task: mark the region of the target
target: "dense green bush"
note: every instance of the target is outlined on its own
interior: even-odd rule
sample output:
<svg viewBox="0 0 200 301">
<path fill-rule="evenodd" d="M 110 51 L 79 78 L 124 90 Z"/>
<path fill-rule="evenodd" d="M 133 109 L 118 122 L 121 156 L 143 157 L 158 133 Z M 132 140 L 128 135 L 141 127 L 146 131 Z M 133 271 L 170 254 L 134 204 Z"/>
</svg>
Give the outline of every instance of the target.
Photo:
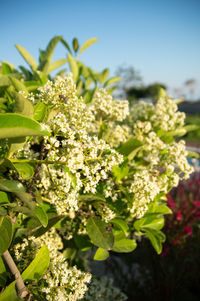
<svg viewBox="0 0 200 301">
<path fill-rule="evenodd" d="M 171 100 L 161 89 L 156 105 L 141 102 L 130 108 L 128 101 L 114 100 L 112 96 L 113 86 L 120 78 L 108 78 L 109 70 L 105 69 L 99 73 L 84 65 L 79 59 L 79 55 L 98 39 L 94 38 L 87 41 L 80 47 L 78 40 L 74 39 L 71 48 L 59 35 L 51 40 L 45 51 L 40 51 L 39 65 L 22 46 L 16 46 L 29 65 L 29 69 L 21 66 L 19 70 L 10 64 L 2 61 L 0 80 L 0 97 L 1 105 L 0 124 L 1 160 L 0 195 L 0 244 L 1 266 L 0 283 L 2 290 L 0 300 L 18 300 L 32 295 L 34 300 L 77 300 L 83 298 L 91 278 L 86 262 L 82 258 L 82 252 L 94 253 L 94 260 L 104 260 L 109 257 L 109 252 L 127 253 L 133 251 L 142 237 L 147 237 L 159 255 L 162 251 L 162 244 L 165 240 L 165 235 L 161 230 L 164 225 L 164 214 L 170 214 L 171 210 L 167 207 L 165 195 L 183 178 L 187 178 L 192 171 L 187 159 L 184 141 L 175 142 L 174 137 L 183 135 L 189 129 L 184 126 L 184 114 L 177 111 L 176 101 Z M 95 300 L 95 285 L 100 287 L 98 301 L 107 296 L 116 296 L 117 300 L 126 300 L 125 295 L 116 288 L 112 287 L 112 280 L 93 280 L 84 300 Z M 52 62 L 53 50 L 60 41 L 68 50 L 67 58 Z M 69 74 L 62 70 L 53 78 L 50 72 L 67 63 Z"/>
</svg>

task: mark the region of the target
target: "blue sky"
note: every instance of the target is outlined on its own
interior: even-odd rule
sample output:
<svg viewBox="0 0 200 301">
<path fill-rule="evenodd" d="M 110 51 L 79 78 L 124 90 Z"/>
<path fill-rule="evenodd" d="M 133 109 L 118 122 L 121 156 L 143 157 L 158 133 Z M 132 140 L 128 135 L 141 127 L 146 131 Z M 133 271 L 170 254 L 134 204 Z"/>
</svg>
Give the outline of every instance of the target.
<svg viewBox="0 0 200 301">
<path fill-rule="evenodd" d="M 51 38 L 56 35 L 61 35 L 70 43 L 73 37 L 77 37 L 81 43 L 91 37 L 98 37 L 99 41 L 85 52 L 80 58 L 95 70 L 99 71 L 108 66 L 113 74 L 118 66 L 124 64 L 128 66 L 131 65 L 138 70 L 143 78 L 144 83 L 150 83 L 157 81 L 166 83 L 172 93 L 174 88 L 180 88 L 187 79 L 195 78 L 198 83 L 197 91 L 194 97 L 200 97 L 200 0 L 194 0 L 131 0 L 104 0 L 98 1 L 84 0 L 70 1 L 66 0 L 48 1 L 1 0 L 0 5 L 1 16 L 0 21 L 0 59 L 18 65 L 25 64 L 13 44 L 19 44 L 25 47 L 34 57 L 38 59 L 38 48 L 44 49 Z M 61 58 L 66 56 L 66 50 L 60 45 L 56 50 L 54 58 Z"/>
</svg>

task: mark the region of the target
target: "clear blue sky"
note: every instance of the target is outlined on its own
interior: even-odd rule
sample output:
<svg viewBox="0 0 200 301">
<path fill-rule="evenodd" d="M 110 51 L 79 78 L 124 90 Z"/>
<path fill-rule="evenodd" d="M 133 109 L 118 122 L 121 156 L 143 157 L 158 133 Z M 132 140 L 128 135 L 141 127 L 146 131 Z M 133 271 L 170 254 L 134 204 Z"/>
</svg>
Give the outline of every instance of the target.
<svg viewBox="0 0 200 301">
<path fill-rule="evenodd" d="M 91 0 L 80 0 L 74 1 L 62 0 L 36 0 L 32 1 L 26 0 L 0 0 L 0 59 L 18 65 L 25 64 L 13 44 L 19 44 L 25 47 L 34 57 L 38 59 L 38 48 L 44 49 L 51 38 L 55 35 L 61 35 L 70 43 L 73 37 L 77 37 L 81 43 L 91 37 L 98 37 L 99 41 L 82 55 L 82 61 L 99 71 L 106 67 L 110 68 L 112 74 L 118 66 L 123 64 L 131 65 L 140 72 L 145 83 L 150 83 L 156 81 L 165 82 L 171 89 L 181 86 L 187 79 L 194 78 L 198 80 L 198 97 L 200 94 L 200 0 L 122 0 L 103 0 L 99 1 Z M 66 53 L 62 45 L 56 48 L 55 58 L 65 57 Z"/>
</svg>

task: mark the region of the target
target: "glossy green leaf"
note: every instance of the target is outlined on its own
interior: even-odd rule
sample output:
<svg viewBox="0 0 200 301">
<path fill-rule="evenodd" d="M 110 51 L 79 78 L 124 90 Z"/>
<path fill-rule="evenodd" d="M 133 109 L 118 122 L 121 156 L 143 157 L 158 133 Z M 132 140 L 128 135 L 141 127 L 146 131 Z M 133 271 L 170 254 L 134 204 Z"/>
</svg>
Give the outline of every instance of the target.
<svg viewBox="0 0 200 301">
<path fill-rule="evenodd" d="M 0 257 L 0 287 L 4 287 L 6 283 L 7 277 L 6 269 L 3 261 L 1 255 Z"/>
<path fill-rule="evenodd" d="M 113 219 L 109 222 L 115 225 L 113 226 L 116 226 L 120 229 L 122 230 L 126 237 L 129 233 L 129 228 L 126 222 L 123 220 L 119 218 L 115 218 Z"/>
<path fill-rule="evenodd" d="M 165 240 L 166 238 L 163 232 L 159 231 L 160 230 L 150 229 L 145 229 L 145 232 L 150 240 L 152 245 L 158 254 L 160 254 L 162 251 L 162 244 Z"/>
<path fill-rule="evenodd" d="M 46 213 L 41 206 L 36 206 L 34 210 L 35 215 L 38 219 L 42 225 L 43 227 L 47 227 L 48 223 L 48 217 Z"/>
<path fill-rule="evenodd" d="M 10 85 L 10 80 L 8 76 L 9 75 L 0 75 L 0 87 L 5 87 Z"/>
<path fill-rule="evenodd" d="M 33 116 L 34 108 L 32 103 L 22 95 L 20 93 L 16 93 L 14 94 L 15 100 L 15 105 L 14 109 L 15 113 L 21 114 L 32 118 Z"/>
<path fill-rule="evenodd" d="M 19 174 L 23 179 L 27 180 L 32 178 L 34 174 L 34 170 L 32 166 L 30 164 L 26 163 L 14 163 L 14 165 Z"/>
<path fill-rule="evenodd" d="M 124 155 L 127 156 L 136 149 L 142 145 L 142 143 L 138 140 L 135 138 L 130 138 L 127 142 L 123 143 L 118 149 L 119 152 Z"/>
<path fill-rule="evenodd" d="M 109 74 L 109 69 L 107 68 L 103 70 L 99 75 L 99 80 L 102 85 L 107 79 Z"/>
<path fill-rule="evenodd" d="M 107 250 L 100 248 L 98 248 L 94 256 L 94 260 L 101 261 L 106 260 L 109 256 L 109 252 Z"/>
<path fill-rule="evenodd" d="M 72 52 L 67 42 L 63 39 L 61 39 L 61 43 L 66 47 L 70 54 L 72 54 Z"/>
<path fill-rule="evenodd" d="M 74 241 L 76 245 L 81 251 L 85 251 L 90 249 L 92 246 L 91 242 L 90 241 L 88 236 L 86 235 L 81 235 L 75 234 L 74 237 Z"/>
<path fill-rule="evenodd" d="M 44 51 L 40 50 L 40 63 L 39 70 L 46 74 L 48 73 L 48 68 L 49 70 L 50 63 L 52 59 L 53 53 L 57 44 L 62 38 L 61 36 L 56 36 L 52 38 L 48 44 L 46 50 Z"/>
<path fill-rule="evenodd" d="M 29 207 L 29 209 L 33 210 L 35 207 L 35 203 L 33 200 L 32 196 L 28 193 L 26 192 L 25 188 L 20 182 L 12 180 L 1 179 L 0 182 L 0 188 L 1 190 L 14 193 L 19 199 Z M 28 210 L 26 207 L 25 210 Z M 17 207 L 14 209 L 18 209 Z"/>
<path fill-rule="evenodd" d="M 67 63 L 68 60 L 66 59 L 60 59 L 55 61 L 51 63 L 50 62 L 47 72 L 47 74 L 51 73 L 51 72 L 60 67 L 66 63 Z"/>
<path fill-rule="evenodd" d="M 63 253 L 64 258 L 68 259 L 73 260 L 74 256 L 75 257 L 77 250 L 74 248 L 69 248 L 69 247 L 65 249 Z"/>
<path fill-rule="evenodd" d="M 114 77 L 109 79 L 104 83 L 104 87 L 106 87 L 121 80 L 121 77 Z"/>
<path fill-rule="evenodd" d="M 10 219 L 6 216 L 0 216 L 0 255 L 2 255 L 9 247 L 11 243 L 12 239 L 12 224 Z"/>
<path fill-rule="evenodd" d="M 131 252 L 135 249 L 137 245 L 135 241 L 133 240 L 124 238 L 124 239 L 119 240 L 115 241 L 113 246 L 112 250 L 119 253 L 127 253 Z"/>
<path fill-rule="evenodd" d="M 24 47 L 19 45 L 15 45 L 15 46 L 18 50 L 22 56 L 32 69 L 32 70 L 36 70 L 37 68 L 37 64 L 35 60 L 32 56 Z"/>
<path fill-rule="evenodd" d="M 47 106 L 41 101 L 40 101 L 35 105 L 34 110 L 34 119 L 40 122 L 42 122 L 44 119 L 47 113 Z"/>
<path fill-rule="evenodd" d="M 163 204 L 159 204 L 153 203 L 151 204 L 150 205 L 148 211 L 147 210 L 146 215 L 150 214 L 157 215 L 171 214 L 172 212 L 170 208 L 167 205 Z"/>
<path fill-rule="evenodd" d="M 63 219 L 63 216 L 54 216 L 56 217 L 49 218 L 48 223 L 49 224 L 45 227 L 41 226 L 43 227 L 40 227 L 37 229 L 33 231 L 32 230 L 32 234 L 36 237 L 38 237 L 44 234 L 48 231 L 56 224 L 62 219 Z"/>
<path fill-rule="evenodd" d="M 28 117 L 14 113 L 6 113 L 4 114 L 0 114 L 0 139 L 5 138 L 25 137 L 26 136 L 38 136 L 49 135 L 48 131 L 41 126 L 38 122 Z"/>
<path fill-rule="evenodd" d="M 91 38 L 84 42 L 80 49 L 79 54 L 80 54 L 86 50 L 87 48 L 93 44 L 98 41 L 98 38 L 94 38 L 96 37 L 92 38 Z"/>
<path fill-rule="evenodd" d="M 39 251 L 35 258 L 26 269 L 22 274 L 22 278 L 25 282 L 27 280 L 38 281 L 41 277 L 46 271 L 49 265 L 50 260 L 49 251 L 46 245 L 44 245 Z M 17 297 L 17 296 L 15 288 L 15 281 L 13 281 L 3 292 L 0 297 L 0 301 L 17 301 L 22 300 Z"/>
<path fill-rule="evenodd" d="M 86 227 L 87 232 L 93 244 L 104 249 L 108 250 L 112 249 L 112 248 L 114 241 L 114 237 L 112 232 L 109 227 L 111 226 L 108 224 L 107 224 L 99 218 L 94 218 L 92 217 L 88 219 Z"/>
<path fill-rule="evenodd" d="M 142 231 L 147 228 L 149 228 L 159 230 L 163 228 L 164 224 L 164 217 L 158 218 L 155 216 L 148 215 L 148 216 L 142 218 L 138 220 L 134 223 L 134 226 L 137 231 Z"/>
<path fill-rule="evenodd" d="M 69 54 L 67 55 L 70 67 L 70 69 L 73 75 L 74 82 L 76 82 L 76 81 L 78 77 L 78 73 L 79 71 L 78 66 L 76 61 L 73 57 L 73 56 Z"/>
<path fill-rule="evenodd" d="M 79 43 L 77 38 L 74 38 L 72 42 L 72 45 L 75 52 L 77 52 L 79 48 Z"/>
<path fill-rule="evenodd" d="M 97 200 L 105 202 L 106 200 L 104 196 L 102 194 L 98 193 L 95 194 L 89 193 L 88 194 L 84 194 L 79 196 L 79 200 L 84 201 L 93 201 Z"/>
<path fill-rule="evenodd" d="M 116 182 L 120 181 L 121 180 L 128 175 L 129 171 L 129 166 L 127 165 L 117 166 L 117 165 L 113 167 L 112 170 L 114 176 L 116 180 Z"/>
<path fill-rule="evenodd" d="M 9 78 L 12 83 L 12 84 L 16 90 L 16 91 L 20 92 L 18 91 L 23 91 L 25 95 L 28 95 L 29 93 L 26 87 L 23 82 L 19 80 L 16 78 L 10 76 Z"/>
<path fill-rule="evenodd" d="M 19 182 L 14 180 L 0 179 L 0 189 L 4 191 L 11 192 L 25 192 L 25 189 L 23 185 Z"/>
<path fill-rule="evenodd" d="M 3 192 L 5 191 L 0 191 L 0 204 L 4 204 L 9 203 L 9 201 L 7 193 Z"/>
</svg>

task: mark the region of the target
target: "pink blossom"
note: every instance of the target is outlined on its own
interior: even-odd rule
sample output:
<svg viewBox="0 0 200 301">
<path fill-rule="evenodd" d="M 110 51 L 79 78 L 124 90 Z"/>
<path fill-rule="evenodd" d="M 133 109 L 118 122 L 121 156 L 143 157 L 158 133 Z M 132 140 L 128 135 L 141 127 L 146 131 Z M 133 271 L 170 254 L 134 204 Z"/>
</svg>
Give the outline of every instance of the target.
<svg viewBox="0 0 200 301">
<path fill-rule="evenodd" d="M 186 236 L 187 235 L 192 235 L 192 227 L 190 226 L 185 226 L 184 228 Z"/>
</svg>

